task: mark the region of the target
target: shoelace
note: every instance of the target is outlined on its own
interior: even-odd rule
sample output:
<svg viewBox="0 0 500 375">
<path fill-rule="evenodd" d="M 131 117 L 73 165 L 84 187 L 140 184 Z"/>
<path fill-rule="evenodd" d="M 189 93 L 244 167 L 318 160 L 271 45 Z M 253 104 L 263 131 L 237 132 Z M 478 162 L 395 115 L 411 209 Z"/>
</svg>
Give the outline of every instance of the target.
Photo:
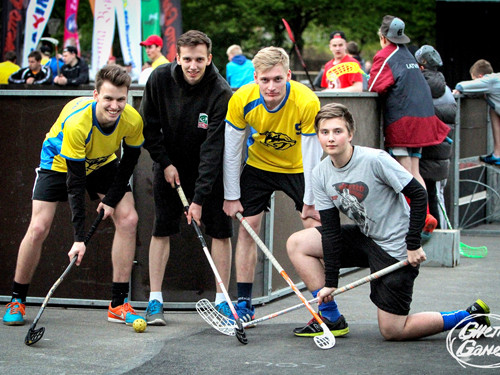
<svg viewBox="0 0 500 375">
<path fill-rule="evenodd" d="M 150 304 L 148 304 L 147 311 L 150 315 L 156 314 L 161 312 L 160 308 L 162 304 L 157 302 L 155 300 Z"/>
<path fill-rule="evenodd" d="M 6 305 L 7 309 L 11 309 L 9 313 L 13 315 L 16 314 L 20 312 L 24 317 L 25 313 L 25 309 L 24 305 L 23 305 L 18 302 L 12 302 Z"/>
<path fill-rule="evenodd" d="M 227 316 L 231 317 L 232 315 L 232 311 L 231 311 L 229 306 L 227 302 L 224 302 L 219 305 L 218 311 L 224 315 Z"/>
<path fill-rule="evenodd" d="M 131 312 L 129 313 L 135 314 L 135 312 L 131 305 L 128 302 L 123 304 L 123 311 L 126 313 Z"/>
</svg>

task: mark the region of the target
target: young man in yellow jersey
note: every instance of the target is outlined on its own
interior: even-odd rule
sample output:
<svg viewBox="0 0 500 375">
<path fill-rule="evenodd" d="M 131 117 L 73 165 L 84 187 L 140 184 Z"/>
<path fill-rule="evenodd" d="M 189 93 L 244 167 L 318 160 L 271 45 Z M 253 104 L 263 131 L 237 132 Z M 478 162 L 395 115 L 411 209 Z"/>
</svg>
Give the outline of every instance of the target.
<svg viewBox="0 0 500 375">
<path fill-rule="evenodd" d="M 304 228 L 319 226 L 319 215 L 315 208 L 311 185 L 312 170 L 320 161 L 322 153 L 314 128 L 314 119 L 320 107 L 319 99 L 308 87 L 291 80 L 288 55 L 282 48 L 268 47 L 258 51 L 253 60 L 255 71 L 255 83 L 246 85 L 238 90 L 230 99 L 226 119 L 224 159 L 223 163 L 224 185 L 224 210 L 228 216 L 234 216 L 238 212 L 242 213 L 258 234 L 263 214 L 269 207 L 269 199 L 274 191 L 283 191 L 293 200 L 303 222 Z M 255 269 L 257 258 L 257 250 L 254 241 L 244 228 L 240 227 L 235 255 L 235 260 L 238 294 L 237 313 L 244 322 L 254 318 L 254 310 L 251 300 Z M 250 130 L 247 142 L 247 159 L 240 175 L 240 170 L 243 144 L 245 140 L 247 126 Z M 338 331 L 346 332 L 347 324 L 344 319 Z"/>
<path fill-rule="evenodd" d="M 127 95 L 131 80 L 129 75 L 117 65 L 104 66 L 97 74 L 93 98 L 75 98 L 67 104 L 46 136 L 42 146 L 40 167 L 36 169 L 37 176 L 34 184 L 31 221 L 26 234 L 20 245 L 13 287 L 12 301 L 8 305 L 2 322 L 7 325 L 24 325 L 25 303 L 29 286 L 41 256 L 42 245 L 48 234 L 59 202 L 69 200 L 75 233 L 73 246 L 68 254 L 70 260 L 77 255 L 76 265 L 80 265 L 86 250 L 84 241 L 85 203 L 85 189 L 93 199 L 101 198 L 97 211 L 104 210 L 104 219 L 111 216 L 116 228 L 112 250 L 113 277 L 112 298 L 108 311 L 108 321 L 130 324 L 139 317 L 127 301 L 130 277 L 135 253 L 136 229 L 138 219 L 131 190 L 128 182 L 140 154 L 140 148 L 144 142 L 142 118 L 134 108 L 127 104 Z M 120 161 L 114 153 L 122 146 L 122 156 Z"/>
</svg>

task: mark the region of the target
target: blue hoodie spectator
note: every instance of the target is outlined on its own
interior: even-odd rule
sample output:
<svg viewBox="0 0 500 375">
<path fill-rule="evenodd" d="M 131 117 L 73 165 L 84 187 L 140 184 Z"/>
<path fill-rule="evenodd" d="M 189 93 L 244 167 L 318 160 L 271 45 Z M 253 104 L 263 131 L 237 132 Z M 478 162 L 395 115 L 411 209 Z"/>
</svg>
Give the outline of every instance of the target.
<svg viewBox="0 0 500 375">
<path fill-rule="evenodd" d="M 226 66 L 226 78 L 231 88 L 238 88 L 246 84 L 254 81 L 254 68 L 252 62 L 243 55 L 242 52 L 241 47 L 237 45 L 233 45 L 228 48 L 227 52 L 228 58 L 230 62 Z"/>
</svg>

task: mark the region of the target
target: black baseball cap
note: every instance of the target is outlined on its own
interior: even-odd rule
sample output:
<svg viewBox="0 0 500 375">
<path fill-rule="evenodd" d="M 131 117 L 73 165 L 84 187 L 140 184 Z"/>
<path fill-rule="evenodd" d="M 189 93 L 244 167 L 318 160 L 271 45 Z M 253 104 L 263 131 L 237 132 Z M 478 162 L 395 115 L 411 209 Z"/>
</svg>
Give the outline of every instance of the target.
<svg viewBox="0 0 500 375">
<path fill-rule="evenodd" d="M 75 54 L 79 53 L 78 52 L 77 48 L 73 46 L 66 46 L 63 51 L 64 52 L 69 52 Z"/>
<path fill-rule="evenodd" d="M 330 35 L 330 40 L 331 40 L 335 38 L 340 38 L 345 40 L 346 42 L 347 40 L 347 39 L 344 32 L 342 31 L 333 31 Z"/>
</svg>

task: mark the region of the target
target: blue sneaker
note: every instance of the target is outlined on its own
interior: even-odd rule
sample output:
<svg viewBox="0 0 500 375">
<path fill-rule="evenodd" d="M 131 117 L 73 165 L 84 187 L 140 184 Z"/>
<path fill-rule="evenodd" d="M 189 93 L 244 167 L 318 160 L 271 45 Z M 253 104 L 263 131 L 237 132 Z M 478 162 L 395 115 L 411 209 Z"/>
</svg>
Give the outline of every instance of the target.
<svg viewBox="0 0 500 375">
<path fill-rule="evenodd" d="M 125 299 L 124 304 L 117 306 L 113 308 L 110 303 L 108 310 L 108 321 L 118 323 L 124 323 L 131 326 L 136 319 L 144 319 L 140 315 L 136 314 L 132 306 L 128 303 L 128 299 Z"/>
<path fill-rule="evenodd" d="M 148 306 L 146 310 L 146 320 L 148 325 L 151 325 L 164 326 L 167 324 L 163 314 L 163 304 L 159 301 L 155 299 L 156 300 L 153 300 L 149 301 Z"/>
<path fill-rule="evenodd" d="M 500 165 L 500 158 L 496 157 L 492 152 L 491 154 L 483 156 L 480 156 L 480 160 L 486 163 L 496 165 Z"/>
<path fill-rule="evenodd" d="M 6 305 L 6 311 L 3 317 L 3 324 L 8 325 L 24 325 L 25 306 L 20 299 L 14 298 L 10 303 Z"/>
<path fill-rule="evenodd" d="M 241 321 L 246 323 L 249 322 L 255 318 L 255 308 L 252 306 L 249 307 L 249 304 L 245 301 L 241 301 L 234 307 L 236 307 L 236 311 Z"/>
</svg>

